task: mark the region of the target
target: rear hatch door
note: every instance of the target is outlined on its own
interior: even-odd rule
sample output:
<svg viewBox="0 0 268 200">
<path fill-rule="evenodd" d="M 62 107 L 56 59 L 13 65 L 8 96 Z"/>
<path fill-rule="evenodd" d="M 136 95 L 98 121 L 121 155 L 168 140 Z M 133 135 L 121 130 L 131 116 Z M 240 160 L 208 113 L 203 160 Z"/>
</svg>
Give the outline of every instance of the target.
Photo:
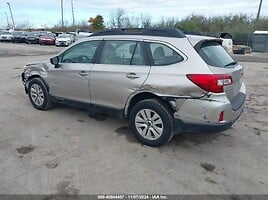
<svg viewBox="0 0 268 200">
<path fill-rule="evenodd" d="M 204 40 L 198 43 L 195 47 L 199 54 L 202 58 L 208 65 L 211 71 L 215 74 L 227 74 L 231 76 L 232 80 L 232 84 L 224 87 L 224 91 L 231 102 L 239 95 L 239 92 L 242 86 L 243 68 L 240 64 L 233 60 L 231 56 L 227 53 L 221 45 L 221 40 L 216 39 L 214 40 Z"/>
</svg>

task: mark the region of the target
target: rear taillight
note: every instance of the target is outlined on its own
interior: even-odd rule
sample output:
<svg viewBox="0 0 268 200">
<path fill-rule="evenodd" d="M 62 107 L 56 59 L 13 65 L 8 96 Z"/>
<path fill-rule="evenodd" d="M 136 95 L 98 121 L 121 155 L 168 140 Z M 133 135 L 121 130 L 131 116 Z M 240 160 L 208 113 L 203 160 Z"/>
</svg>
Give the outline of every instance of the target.
<svg viewBox="0 0 268 200">
<path fill-rule="evenodd" d="M 187 74 L 187 78 L 190 80 L 199 87 L 208 92 L 219 93 L 220 93 L 224 92 L 224 86 L 231 85 L 232 83 L 232 78 L 230 75 L 220 74 Z"/>
</svg>

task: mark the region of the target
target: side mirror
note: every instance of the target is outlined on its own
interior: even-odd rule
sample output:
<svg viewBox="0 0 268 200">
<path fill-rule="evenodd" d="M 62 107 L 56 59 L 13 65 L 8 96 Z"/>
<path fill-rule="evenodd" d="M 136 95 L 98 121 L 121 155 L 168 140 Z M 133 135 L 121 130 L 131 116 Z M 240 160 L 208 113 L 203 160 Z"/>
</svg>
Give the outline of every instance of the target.
<svg viewBox="0 0 268 200">
<path fill-rule="evenodd" d="M 58 56 L 54 56 L 56 57 L 52 57 L 50 60 L 50 63 L 56 66 L 54 67 L 57 68 L 59 67 L 59 57 Z"/>
</svg>

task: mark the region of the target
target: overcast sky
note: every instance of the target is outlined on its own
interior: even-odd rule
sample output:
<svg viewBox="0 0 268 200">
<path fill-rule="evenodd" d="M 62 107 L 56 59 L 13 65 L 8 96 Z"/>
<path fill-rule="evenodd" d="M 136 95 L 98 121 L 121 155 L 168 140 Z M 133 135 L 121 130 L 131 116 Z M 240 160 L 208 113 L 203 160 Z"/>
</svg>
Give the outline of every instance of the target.
<svg viewBox="0 0 268 200">
<path fill-rule="evenodd" d="M 111 13 L 120 8 L 124 9 L 129 16 L 133 16 L 142 14 L 145 15 L 149 15 L 155 23 L 163 17 L 166 18 L 174 17 L 180 19 L 192 14 L 199 14 L 207 16 L 213 16 L 235 14 L 241 13 L 256 16 L 260 0 L 182 0 L 136 0 L 132 1 L 122 0 L 115 0 L 111 1 L 107 0 L 73 0 L 75 20 L 81 22 L 83 19 L 84 21 L 99 14 L 103 16 L 106 24 L 110 21 Z M 7 1 L 10 3 L 13 13 L 15 24 L 29 23 L 35 27 L 45 27 L 43 26 L 51 27 L 58 23 L 59 25 L 61 19 L 60 0 L 0 0 L 0 27 L 4 28 L 7 24 L 6 13 L 11 24 L 10 13 L 8 8 Z M 63 0 L 64 8 L 64 20 L 70 23 L 72 22 L 71 4 L 71 0 Z M 263 0 L 261 15 L 268 17 L 268 0 Z"/>
</svg>

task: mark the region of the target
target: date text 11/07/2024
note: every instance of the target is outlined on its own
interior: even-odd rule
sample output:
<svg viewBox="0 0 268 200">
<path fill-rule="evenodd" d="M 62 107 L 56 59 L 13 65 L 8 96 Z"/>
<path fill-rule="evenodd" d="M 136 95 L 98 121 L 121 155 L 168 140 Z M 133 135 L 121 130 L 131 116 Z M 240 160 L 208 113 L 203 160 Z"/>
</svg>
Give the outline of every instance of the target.
<svg viewBox="0 0 268 200">
<path fill-rule="evenodd" d="M 141 199 L 139 200 L 146 199 L 153 199 L 168 200 L 168 197 L 165 195 L 149 195 L 133 194 L 126 195 L 120 194 L 121 195 L 116 195 L 112 194 L 114 195 L 97 195 L 97 199 L 107 199 L 112 200 L 123 199 L 121 200 L 126 199 L 131 199 L 129 200 L 134 199 L 132 200 L 136 199 L 138 200 Z"/>
</svg>

